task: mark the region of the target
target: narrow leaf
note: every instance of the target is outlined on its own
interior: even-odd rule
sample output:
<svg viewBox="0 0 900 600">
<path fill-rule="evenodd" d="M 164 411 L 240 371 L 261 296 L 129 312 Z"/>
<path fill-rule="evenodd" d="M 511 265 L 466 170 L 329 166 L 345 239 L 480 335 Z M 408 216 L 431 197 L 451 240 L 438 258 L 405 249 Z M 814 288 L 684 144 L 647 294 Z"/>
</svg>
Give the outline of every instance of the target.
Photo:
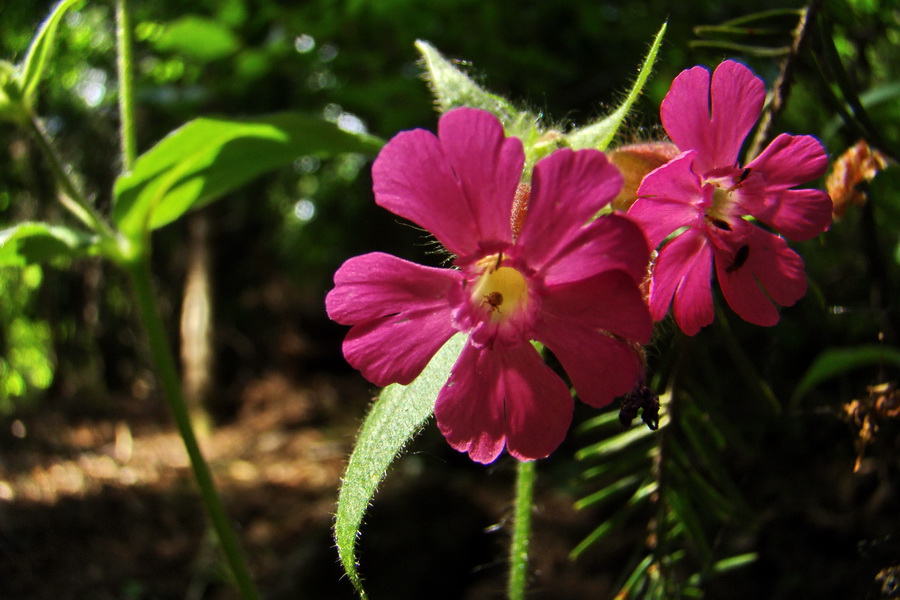
<svg viewBox="0 0 900 600">
<path fill-rule="evenodd" d="M 219 198 L 264 173 L 289 163 L 300 156 L 309 154 L 326 155 L 350 152 L 375 153 L 383 143 L 374 137 L 343 131 L 334 124 L 312 117 L 288 112 L 249 120 L 197 119 L 177 129 L 136 160 L 134 170 L 119 177 L 115 185 L 116 202 L 113 218 L 120 230 L 131 238 L 174 221 L 191 208 L 199 207 Z"/>
<path fill-rule="evenodd" d="M 40 80 L 47 63 L 47 60 L 53 49 L 59 24 L 66 11 L 79 0 L 61 0 L 55 6 L 48 17 L 44 20 L 29 47 L 24 58 L 22 70 L 23 91 L 26 102 L 31 102 L 31 98 Z"/>
<path fill-rule="evenodd" d="M 605 150 L 614 138 L 624 120 L 641 93 L 652 72 L 667 26 L 665 22 L 657 33 L 635 81 L 625 100 L 613 113 L 596 123 L 574 131 L 568 135 L 568 140 L 571 147 L 576 149 L 585 148 L 593 148 Z"/>
<path fill-rule="evenodd" d="M 847 348 L 839 348 L 826 350 L 817 357 L 800 381 L 790 401 L 794 406 L 817 385 L 825 381 L 863 367 L 882 366 L 888 364 L 900 368 L 900 349 L 890 346 L 873 344 Z"/>
<path fill-rule="evenodd" d="M 47 261 L 61 257 L 71 257 L 88 254 L 95 249 L 95 237 L 65 227 L 36 222 L 25 222 L 0 231 L 0 266 L 24 266 L 28 264 Z"/>
<path fill-rule="evenodd" d="M 341 562 L 347 574 L 361 596 L 366 597 L 357 568 L 355 550 L 360 527 L 365 512 L 388 468 L 407 444 L 420 430 L 433 413 L 435 401 L 466 341 L 465 335 L 457 334 L 438 352 L 420 376 L 408 386 L 392 385 L 385 388 L 365 419 L 345 473 L 339 495 L 335 526 L 335 537 Z"/>
</svg>

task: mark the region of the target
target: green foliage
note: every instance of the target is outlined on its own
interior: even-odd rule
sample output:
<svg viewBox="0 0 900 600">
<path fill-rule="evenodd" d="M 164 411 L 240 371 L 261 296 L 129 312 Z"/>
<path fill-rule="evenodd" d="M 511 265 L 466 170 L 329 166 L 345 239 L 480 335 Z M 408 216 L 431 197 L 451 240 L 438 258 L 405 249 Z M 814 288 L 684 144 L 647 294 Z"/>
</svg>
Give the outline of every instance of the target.
<svg viewBox="0 0 900 600">
<path fill-rule="evenodd" d="M 215 20 L 192 15 L 180 18 L 166 25 L 161 33 L 154 40 L 154 44 L 157 49 L 164 52 L 173 52 L 187 58 L 202 62 L 209 62 L 224 58 L 237 52 L 241 44 L 236 35 L 227 27 Z"/>
<path fill-rule="evenodd" d="M 116 204 L 113 219 L 122 232 L 134 239 L 139 239 L 146 230 L 155 229 L 173 221 L 191 209 L 208 204 L 263 173 L 290 162 L 303 155 L 354 152 L 373 153 L 382 145 L 373 137 L 341 131 L 336 125 L 314 118 L 289 112 L 245 121 L 217 119 L 197 119 L 181 127 L 138 158 L 132 171 L 121 176 L 115 184 Z"/>
<path fill-rule="evenodd" d="M 458 333 L 442 347 L 422 373 L 409 386 L 391 385 L 384 389 L 365 419 L 342 481 L 335 524 L 335 535 L 341 562 L 345 571 L 361 596 L 366 597 L 357 568 L 355 550 L 361 523 L 366 510 L 389 466 L 432 415 L 437 396 L 449 376 L 452 367 L 466 343 L 466 337 Z"/>
<path fill-rule="evenodd" d="M 602 438 L 577 452 L 576 458 L 585 463 L 584 478 L 586 485 L 599 488 L 576 502 L 576 508 L 600 511 L 607 515 L 601 524 L 571 551 L 572 558 L 577 558 L 590 548 L 642 520 L 646 522 L 646 546 L 635 554 L 619 585 L 618 598 L 650 598 L 671 599 L 701 596 L 704 582 L 741 562 L 733 557 L 719 560 L 714 549 L 714 540 L 722 527 L 746 519 L 748 510 L 722 461 L 729 442 L 720 429 L 723 417 L 702 395 L 691 397 L 684 391 L 662 396 L 658 431 L 640 425 L 622 429 L 616 411 L 607 412 L 582 423 L 579 433 Z"/>
<path fill-rule="evenodd" d="M 23 95 L 28 106 L 32 105 L 36 89 L 48 65 L 48 59 L 55 47 L 57 31 L 61 20 L 65 14 L 78 0 L 60 0 L 52 10 L 50 14 L 40 27 L 27 51 L 22 67 L 22 83 Z"/>
<path fill-rule="evenodd" d="M 37 395 L 41 391 L 47 389 L 53 381 L 54 369 L 50 328 L 47 322 L 32 316 L 31 305 L 42 280 L 42 271 L 39 265 L 30 265 L 23 269 L 0 268 L 0 414 L 10 414 Z"/>
<path fill-rule="evenodd" d="M 88 254 L 96 251 L 96 237 L 61 226 L 32 222 L 24 222 L 0 231 L 0 267 L 11 266 L 24 266 L 31 263 L 51 261 L 58 258 L 70 258 L 75 256 Z"/>
<path fill-rule="evenodd" d="M 875 367 L 880 368 L 889 365 L 900 371 L 900 349 L 890 346 L 873 344 L 863 346 L 838 348 L 826 350 L 819 355 L 800 380 L 791 399 L 792 404 L 798 403 L 816 386 L 824 382 L 858 369 Z"/>
</svg>

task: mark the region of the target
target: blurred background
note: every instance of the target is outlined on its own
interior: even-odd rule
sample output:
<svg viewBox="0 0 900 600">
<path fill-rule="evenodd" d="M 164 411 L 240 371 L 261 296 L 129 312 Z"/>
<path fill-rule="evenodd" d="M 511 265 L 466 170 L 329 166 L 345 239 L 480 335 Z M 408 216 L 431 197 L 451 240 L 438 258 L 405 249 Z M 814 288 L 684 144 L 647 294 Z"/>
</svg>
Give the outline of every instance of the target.
<svg viewBox="0 0 900 600">
<path fill-rule="evenodd" d="M 715 515 L 693 499 L 698 525 L 667 529 L 680 554 L 671 577 L 685 583 L 657 597 L 758 598 L 900 598 L 900 556 L 896 404 L 900 207 L 896 165 L 863 186 L 833 229 L 816 240 L 793 245 L 806 260 L 811 291 L 770 330 L 743 324 L 724 308 L 721 321 L 689 340 L 664 321 L 648 352 L 652 388 L 661 393 L 677 380 L 682 396 L 721 437 L 706 467 L 728 500 Z M 660 139 L 658 107 L 673 77 L 684 68 L 735 57 L 751 66 L 772 89 L 799 18 L 781 2 L 610 0 L 505 1 L 315 0 L 293 3 L 265 0 L 133 1 L 139 150 L 144 152 L 170 131 L 197 116 L 248 116 L 290 109 L 386 139 L 405 128 L 435 128 L 437 116 L 412 43 L 421 38 L 462 63 L 475 80 L 563 128 L 589 123 L 615 106 L 627 90 L 658 28 L 669 23 L 654 75 L 619 142 Z M 345 364 L 339 350 L 345 329 L 327 321 L 322 304 L 336 267 L 352 255 L 378 249 L 420 262 L 433 261 L 422 233 L 374 206 L 368 156 L 347 155 L 330 159 L 307 156 L 156 233 L 154 262 L 160 299 L 211 461 L 265 598 L 353 598 L 351 586 L 341 577 L 329 531 L 340 475 L 358 427 L 376 390 Z M 180 445 L 165 410 L 121 271 L 87 258 L 68 265 L 0 270 L 0 598 L 232 598 Z M 507 457 L 485 468 L 448 449 L 432 424 L 393 468 L 365 523 L 359 558 L 372 598 L 501 598 L 514 467 Z M 794 64 L 793 86 L 772 130 L 819 136 L 833 160 L 862 138 L 895 162 L 900 140 L 900 4 L 894 0 L 833 0 L 816 5 L 815 26 Z M 569 441 L 540 467 L 531 599 L 612 598 L 647 549 L 659 559 L 659 541 L 650 539 L 662 513 L 635 509 L 615 532 L 570 558 L 570 551 L 620 508 L 628 496 L 573 505 L 600 487 L 585 449 L 602 438 L 600 430 L 578 425 L 596 413 L 579 406 Z M 98 206 L 107 211 L 118 168 L 114 11 L 111 2 L 84 2 L 65 18 L 50 75 L 43 84 L 39 113 Z M 0 227 L 26 219 L 61 220 L 50 173 L 29 137 L 0 123 Z M 49 3 L 13 1 L 0 6 L 0 57 L 20 60 Z M 753 555 L 740 569 L 710 570 L 716 560 Z M 823 351 L 836 348 L 847 353 L 811 373 Z M 765 18 L 708 28 L 770 9 Z"/>
</svg>

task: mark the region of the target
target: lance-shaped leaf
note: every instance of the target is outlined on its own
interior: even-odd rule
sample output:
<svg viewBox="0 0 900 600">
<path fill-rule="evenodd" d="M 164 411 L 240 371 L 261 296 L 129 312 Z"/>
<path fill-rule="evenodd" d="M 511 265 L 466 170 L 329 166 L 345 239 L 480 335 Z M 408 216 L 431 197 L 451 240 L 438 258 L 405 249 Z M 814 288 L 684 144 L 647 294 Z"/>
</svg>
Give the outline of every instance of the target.
<svg viewBox="0 0 900 600">
<path fill-rule="evenodd" d="M 27 51 L 22 66 L 22 90 L 27 103 L 31 103 L 34 92 L 41 78 L 55 43 L 59 24 L 66 11 L 75 4 L 78 0 L 61 0 L 54 7 L 49 15 L 40 26 Z"/>
<path fill-rule="evenodd" d="M 631 89 L 622 104 L 611 114 L 597 122 L 571 132 L 567 137 L 570 146 L 575 149 L 590 148 L 605 150 L 613 139 L 638 98 L 651 74 L 668 24 L 664 23 L 656 35 L 654 40 Z"/>
<path fill-rule="evenodd" d="M 433 414 L 435 401 L 466 341 L 466 336 L 458 333 L 442 347 L 417 379 L 407 386 L 395 384 L 385 388 L 365 419 L 345 473 L 339 495 L 335 526 L 335 536 L 342 566 L 362 598 L 366 597 L 357 568 L 355 549 L 363 516 L 389 466 Z"/>
<path fill-rule="evenodd" d="M 28 264 L 48 261 L 62 257 L 74 257 L 92 253 L 96 248 L 96 237 L 64 227 L 37 222 L 24 222 L 0 231 L 0 266 L 24 266 Z"/>
<path fill-rule="evenodd" d="M 328 122 L 314 117 L 291 113 L 278 114 L 246 120 L 200 118 L 190 122 L 173 132 L 136 160 L 132 171 L 119 177 L 115 185 L 114 221 L 120 230 L 132 239 L 139 238 L 145 231 L 161 227 L 175 220 L 192 208 L 199 207 L 219 198 L 264 173 L 290 163 L 301 155 L 329 155 L 352 152 L 370 154 L 376 153 L 384 142 L 371 136 L 347 132 Z"/>
</svg>

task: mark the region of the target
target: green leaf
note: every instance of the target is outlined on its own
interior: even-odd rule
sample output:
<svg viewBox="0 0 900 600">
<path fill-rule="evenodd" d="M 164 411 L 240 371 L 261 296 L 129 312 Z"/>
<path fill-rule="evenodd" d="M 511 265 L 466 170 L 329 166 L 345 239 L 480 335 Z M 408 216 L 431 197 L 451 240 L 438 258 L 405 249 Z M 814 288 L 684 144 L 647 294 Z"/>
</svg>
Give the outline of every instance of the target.
<svg viewBox="0 0 900 600">
<path fill-rule="evenodd" d="M 203 62 L 208 62 L 229 56 L 237 51 L 241 46 L 240 40 L 231 30 L 215 20 L 194 15 L 189 15 L 180 18 L 167 25 L 161 35 L 155 41 L 155 45 L 158 50 L 176 53 L 184 57 Z"/>
<path fill-rule="evenodd" d="M 49 57 L 53 49 L 59 24 L 66 11 L 72 7 L 78 0 L 61 0 L 55 6 L 48 17 L 44 20 L 26 52 L 22 68 L 23 94 L 27 104 L 31 104 L 31 99 L 45 69 Z"/>
<path fill-rule="evenodd" d="M 873 344 L 847 348 L 828 349 L 819 355 L 801 379 L 792 397 L 791 402 L 794 406 L 817 385 L 825 381 L 863 367 L 880 366 L 887 364 L 900 368 L 900 349 L 890 346 Z"/>
<path fill-rule="evenodd" d="M 614 138 L 624 120 L 641 93 L 652 72 L 667 26 L 665 22 L 657 33 L 635 81 L 625 100 L 613 113 L 596 123 L 574 131 L 567 136 L 569 144 L 573 149 L 592 148 L 605 150 Z"/>
<path fill-rule="evenodd" d="M 122 232 L 134 240 L 147 230 L 158 228 L 175 220 L 192 208 L 202 206 L 232 191 L 263 173 L 292 162 L 299 156 L 312 154 L 323 155 L 351 152 L 371 154 L 377 152 L 383 142 L 371 136 L 346 132 L 329 122 L 316 118 L 293 113 L 281 113 L 249 120 L 237 120 L 202 118 L 191 121 L 173 132 L 136 160 L 132 171 L 119 177 L 115 185 L 114 221 Z"/>
<path fill-rule="evenodd" d="M 465 345 L 466 337 L 458 333 L 444 345 L 417 379 L 408 386 L 392 385 L 385 388 L 365 419 L 345 473 L 339 495 L 335 526 L 335 537 L 341 562 L 347 574 L 361 596 L 366 596 L 357 570 L 355 549 L 363 516 L 378 486 L 390 465 L 408 443 L 420 430 L 433 413 L 436 398 L 449 376 L 452 367 Z"/>
<path fill-rule="evenodd" d="M 73 257 L 87 254 L 95 250 L 96 237 L 64 227 L 35 222 L 25 222 L 0 231 L 0 266 L 23 266 L 34 263 L 47 261 L 61 257 Z"/>
</svg>

